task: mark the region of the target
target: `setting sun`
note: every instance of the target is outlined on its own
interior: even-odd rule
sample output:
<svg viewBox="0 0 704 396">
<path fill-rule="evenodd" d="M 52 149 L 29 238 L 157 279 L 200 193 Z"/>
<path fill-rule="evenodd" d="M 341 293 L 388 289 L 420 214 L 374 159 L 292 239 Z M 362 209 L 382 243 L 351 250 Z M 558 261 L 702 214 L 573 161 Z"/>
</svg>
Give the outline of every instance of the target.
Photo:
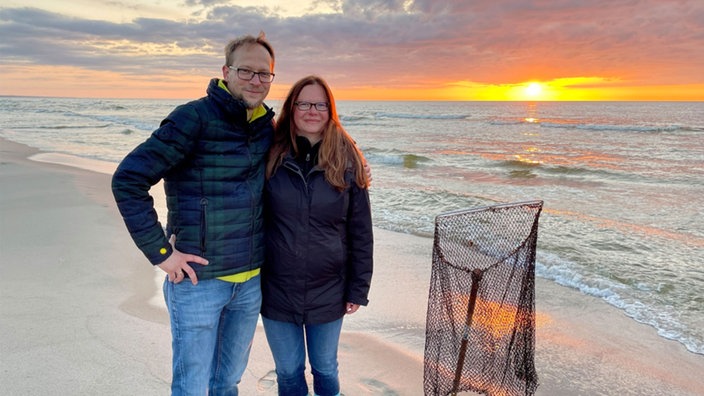
<svg viewBox="0 0 704 396">
<path fill-rule="evenodd" d="M 532 82 L 528 84 L 529 85 L 525 88 L 525 92 L 528 96 L 536 98 L 539 97 L 542 91 L 542 87 L 540 83 L 534 82 Z"/>
<path fill-rule="evenodd" d="M 484 86 L 478 89 L 480 91 L 476 96 L 484 100 L 498 100 L 521 101 L 540 101 L 555 100 L 558 95 L 561 91 L 554 81 L 544 82 L 529 81 L 525 82 L 510 84 L 503 84 Z"/>
</svg>

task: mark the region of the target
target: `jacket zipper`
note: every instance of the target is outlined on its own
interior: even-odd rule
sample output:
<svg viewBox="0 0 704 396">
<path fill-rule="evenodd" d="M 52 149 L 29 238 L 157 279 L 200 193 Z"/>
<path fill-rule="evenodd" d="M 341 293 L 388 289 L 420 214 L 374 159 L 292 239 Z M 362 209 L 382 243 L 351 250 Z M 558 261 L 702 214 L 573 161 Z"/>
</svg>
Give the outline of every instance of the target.
<svg viewBox="0 0 704 396">
<path fill-rule="evenodd" d="M 200 202 L 201 210 L 201 215 L 200 248 L 202 253 L 206 253 L 206 244 L 207 222 L 207 208 L 208 202 L 207 198 L 201 198 Z"/>
</svg>

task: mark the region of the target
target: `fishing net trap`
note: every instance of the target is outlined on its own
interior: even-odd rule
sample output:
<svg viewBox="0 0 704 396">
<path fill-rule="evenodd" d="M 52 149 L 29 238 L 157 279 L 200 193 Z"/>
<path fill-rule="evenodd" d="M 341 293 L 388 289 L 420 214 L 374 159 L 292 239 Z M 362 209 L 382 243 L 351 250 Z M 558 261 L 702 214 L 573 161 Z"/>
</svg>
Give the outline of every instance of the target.
<svg viewBox="0 0 704 396">
<path fill-rule="evenodd" d="M 539 217 L 543 204 L 542 200 L 496 205 L 441 214 L 436 217 L 432 261 L 432 270 L 427 313 L 424 359 L 424 395 L 455 395 L 459 392 L 469 391 L 491 396 L 533 395 L 538 385 L 537 375 L 534 364 L 535 322 L 535 259 Z"/>
</svg>

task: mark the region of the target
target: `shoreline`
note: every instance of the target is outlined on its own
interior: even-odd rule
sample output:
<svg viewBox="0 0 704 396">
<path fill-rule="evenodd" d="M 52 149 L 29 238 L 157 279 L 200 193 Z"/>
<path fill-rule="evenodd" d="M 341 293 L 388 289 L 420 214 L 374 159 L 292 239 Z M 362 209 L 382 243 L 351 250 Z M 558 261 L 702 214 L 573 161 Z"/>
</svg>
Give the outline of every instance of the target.
<svg viewBox="0 0 704 396">
<path fill-rule="evenodd" d="M 0 138 L 0 179 L 4 188 L 0 202 L 0 254 L 3 260 L 0 282 L 4 338 L 0 342 L 2 382 L 10 394 L 72 393 L 167 394 L 170 375 L 170 333 L 167 313 L 148 300 L 161 297 L 153 270 L 130 239 L 116 210 L 109 187 L 110 175 L 70 166 L 29 160 L 38 150 Z M 704 356 L 689 352 L 682 344 L 659 336 L 654 328 L 637 322 L 606 302 L 536 277 L 536 342 L 535 361 L 540 383 L 536 395 L 651 394 L 686 395 L 704 394 Z M 371 334 L 349 331 L 343 327 L 339 357 L 343 395 L 422 395 L 423 356 Z M 392 313 L 396 309 L 415 309 L 425 316 L 427 290 L 400 290 L 394 272 L 402 265 L 430 265 L 432 239 L 375 229 L 375 273 L 369 307 L 359 313 L 368 319 Z M 261 328 L 257 329 L 251 357 L 239 391 L 245 395 L 276 394 L 272 360 Z"/>
</svg>

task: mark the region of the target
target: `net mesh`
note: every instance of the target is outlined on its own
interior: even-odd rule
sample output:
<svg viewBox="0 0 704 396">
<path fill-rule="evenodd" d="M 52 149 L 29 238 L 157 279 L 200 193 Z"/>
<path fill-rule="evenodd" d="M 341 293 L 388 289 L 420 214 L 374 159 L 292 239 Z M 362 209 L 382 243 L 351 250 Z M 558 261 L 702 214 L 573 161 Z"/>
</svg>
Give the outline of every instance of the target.
<svg viewBox="0 0 704 396">
<path fill-rule="evenodd" d="M 442 214 L 436 217 L 432 269 L 426 324 L 426 335 L 424 361 L 424 390 L 426 395 L 446 395 L 464 391 L 471 391 L 490 396 L 533 395 L 538 385 L 534 362 L 535 316 L 534 290 L 535 286 L 535 258 L 539 216 L 542 209 L 542 200 L 491 206 Z"/>
</svg>

